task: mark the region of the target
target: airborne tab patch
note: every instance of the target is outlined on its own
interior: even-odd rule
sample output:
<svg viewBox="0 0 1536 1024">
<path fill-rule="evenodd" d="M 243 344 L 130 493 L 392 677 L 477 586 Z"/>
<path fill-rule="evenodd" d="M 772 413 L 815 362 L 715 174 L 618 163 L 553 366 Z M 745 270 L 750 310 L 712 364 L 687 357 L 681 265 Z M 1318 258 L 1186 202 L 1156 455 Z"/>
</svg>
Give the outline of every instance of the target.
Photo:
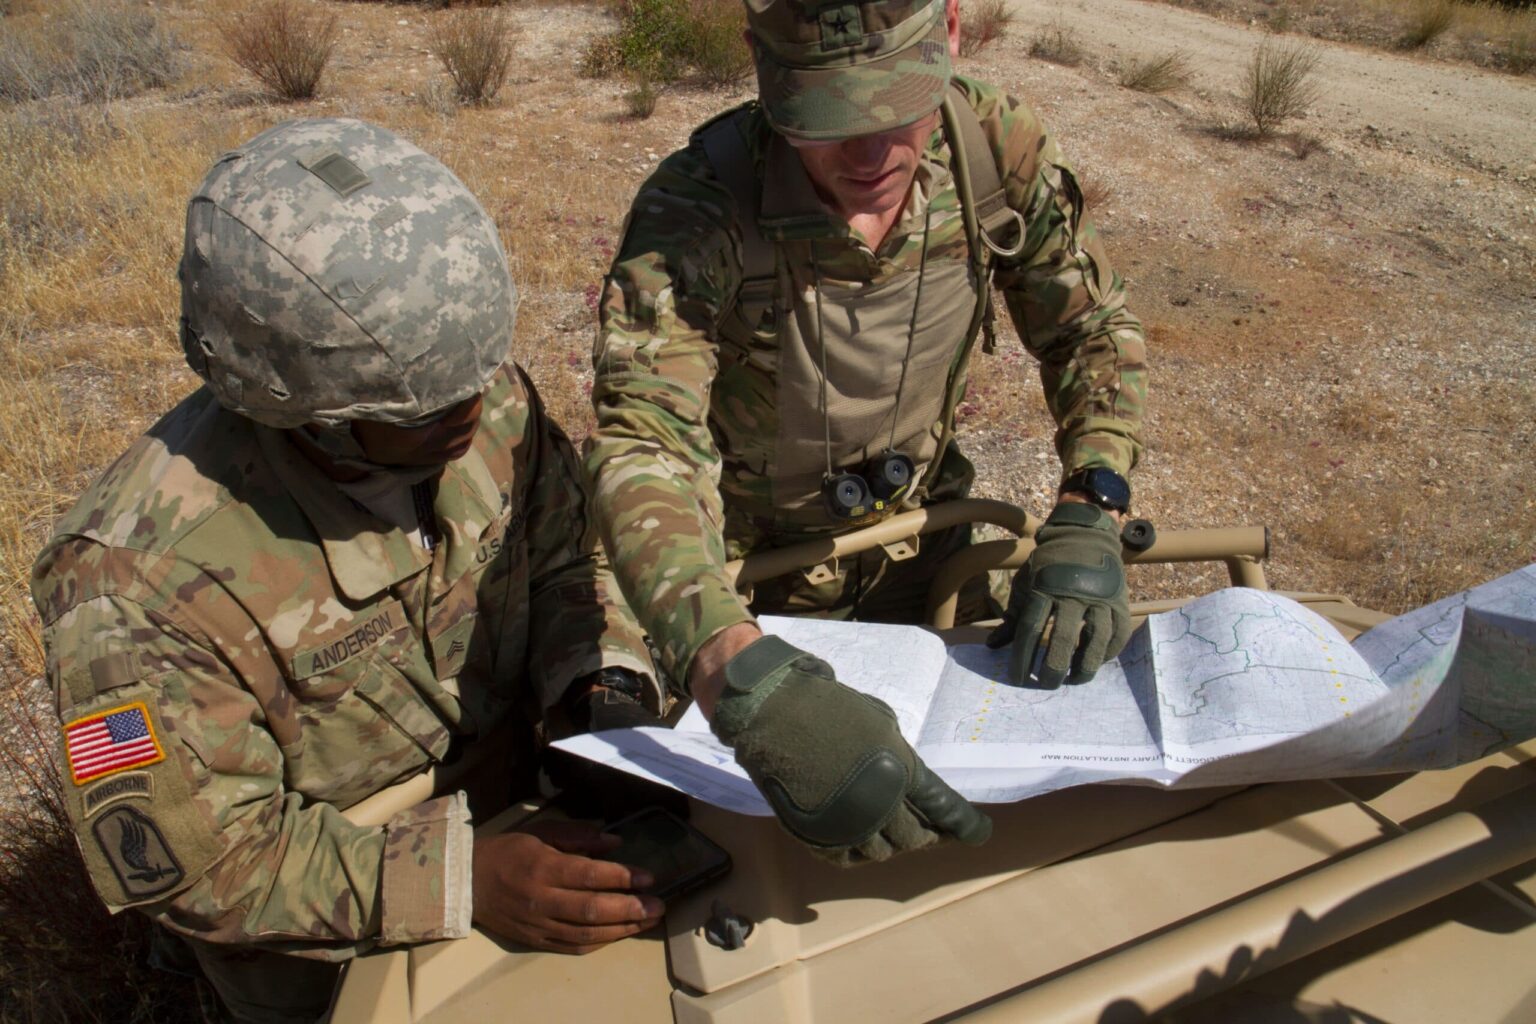
<svg viewBox="0 0 1536 1024">
<path fill-rule="evenodd" d="M 66 752 L 72 778 L 77 787 L 107 775 L 164 761 L 165 753 L 156 734 L 146 705 L 141 701 L 84 717 L 64 726 Z"/>
<path fill-rule="evenodd" d="M 152 799 L 154 790 L 152 773 L 145 771 L 138 771 L 115 776 L 86 789 L 82 795 L 83 814 L 88 818 L 110 804 L 126 798 Z"/>
</svg>

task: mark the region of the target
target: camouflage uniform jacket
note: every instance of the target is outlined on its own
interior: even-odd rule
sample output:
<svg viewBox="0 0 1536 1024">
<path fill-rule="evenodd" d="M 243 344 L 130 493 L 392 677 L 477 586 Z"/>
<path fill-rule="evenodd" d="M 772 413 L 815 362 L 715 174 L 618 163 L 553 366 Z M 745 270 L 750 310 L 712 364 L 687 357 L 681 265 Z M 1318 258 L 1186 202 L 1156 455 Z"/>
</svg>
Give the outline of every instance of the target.
<svg viewBox="0 0 1536 1024">
<path fill-rule="evenodd" d="M 520 372 L 507 365 L 491 380 L 474 446 L 435 481 L 436 547 L 430 551 L 353 503 L 280 432 L 223 409 L 205 388 L 187 398 L 114 464 L 61 522 L 34 570 L 33 595 L 44 621 L 49 674 L 66 734 L 59 754 L 69 806 L 94 884 L 111 910 L 137 905 L 174 930 L 213 942 L 247 944 L 325 959 L 342 959 L 370 946 L 464 936 L 471 920 L 471 835 L 462 794 L 439 798 L 398 815 L 383 828 L 352 826 L 338 810 L 430 766 L 538 701 L 548 708 L 577 677 L 611 664 L 651 673 L 640 630 L 615 594 L 588 518 L 575 454 Z"/>
<path fill-rule="evenodd" d="M 771 515 L 771 483 L 761 477 L 780 426 L 773 379 L 776 354 L 771 350 L 724 352 L 721 328 L 740 297 L 742 273 L 740 214 L 727 186 L 718 181 L 698 139 L 667 158 L 645 183 L 632 206 L 624 241 L 606 280 L 594 359 L 597 426 L 586 455 L 595 480 L 595 507 L 622 587 L 660 648 L 665 667 L 681 678 L 698 647 L 719 630 L 752 617 L 722 572 L 724 563 L 770 540 L 751 524 Z M 1026 241 L 1019 255 L 994 262 L 992 277 L 1029 352 L 1038 358 L 1046 400 L 1059 426 L 1056 441 L 1064 475 L 1092 465 L 1128 472 L 1140 454 L 1139 431 L 1145 395 L 1145 346 L 1140 323 L 1124 309 L 1124 290 L 1083 210 L 1081 194 L 1057 147 L 1030 108 L 986 85 L 958 78 L 1002 170 L 1006 201 L 1023 216 Z M 927 264 L 966 258 L 966 240 L 944 134 L 935 130 L 918 169 L 917 185 L 888 237 L 875 252 L 831 213 L 813 240 L 818 267 L 790 266 L 791 278 L 806 291 L 828 278 L 872 286 L 920 264 L 927 221 Z M 773 134 L 760 110 L 747 110 L 743 130 L 760 174 Z M 778 244 L 782 260 L 800 240 L 759 221 L 763 235 Z M 954 351 L 959 352 L 967 325 L 955 323 Z M 803 429 L 820 433 L 821 423 L 806 422 Z"/>
</svg>

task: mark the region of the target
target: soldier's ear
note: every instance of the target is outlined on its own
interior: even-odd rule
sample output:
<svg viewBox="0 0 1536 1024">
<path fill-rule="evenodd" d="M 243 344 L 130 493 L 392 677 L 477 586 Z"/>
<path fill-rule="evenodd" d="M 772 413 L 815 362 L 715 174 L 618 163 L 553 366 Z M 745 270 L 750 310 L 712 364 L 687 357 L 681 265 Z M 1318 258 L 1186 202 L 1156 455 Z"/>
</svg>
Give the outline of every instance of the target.
<svg viewBox="0 0 1536 1024">
<path fill-rule="evenodd" d="M 959 0 L 946 0 L 945 13 L 949 55 L 954 60 L 960 56 L 960 21 Z"/>
</svg>

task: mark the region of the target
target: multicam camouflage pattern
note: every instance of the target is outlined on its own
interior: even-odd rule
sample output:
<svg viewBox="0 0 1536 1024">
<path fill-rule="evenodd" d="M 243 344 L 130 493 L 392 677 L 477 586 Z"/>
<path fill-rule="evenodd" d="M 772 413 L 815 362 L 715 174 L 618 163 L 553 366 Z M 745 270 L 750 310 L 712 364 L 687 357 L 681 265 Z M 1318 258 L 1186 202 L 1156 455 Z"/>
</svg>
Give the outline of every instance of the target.
<svg viewBox="0 0 1536 1024">
<path fill-rule="evenodd" d="M 816 3 L 799 0 L 747 0 L 748 23 L 755 41 L 754 55 L 761 101 L 770 123 L 782 134 L 808 139 L 830 139 L 886 131 L 912 123 L 937 110 L 951 77 L 944 0 L 892 0 Z"/>
<path fill-rule="evenodd" d="M 735 344 L 729 322 L 741 304 L 741 244 L 735 204 L 697 142 L 664 160 L 632 204 L 629 230 L 605 285 L 595 357 L 594 401 L 598 424 L 588 450 L 597 510 L 621 585 L 659 646 L 666 668 L 680 679 L 697 648 L 718 630 L 752 617 L 723 574 L 724 561 L 758 547 L 800 539 L 762 529 L 775 516 L 773 482 L 765 473 L 780 426 L 776 395 L 779 333 L 768 321 L 749 344 Z M 1137 461 L 1146 384 L 1145 345 L 1140 323 L 1124 309 L 1124 289 L 1084 211 L 1076 180 L 1032 111 L 992 87 L 961 81 L 1003 168 L 1007 202 L 1024 216 L 1027 237 L 1020 255 L 996 262 L 992 277 L 1028 350 L 1039 359 L 1045 398 L 1059 426 L 1055 439 L 1065 475 L 1088 466 L 1105 466 L 1126 474 Z M 928 260 L 963 260 L 966 242 L 945 139 L 936 131 L 919 170 L 932 191 L 916 190 L 888 238 L 874 252 L 838 218 L 759 220 L 765 237 L 814 237 L 821 277 L 875 286 L 918 265 L 924 218 L 929 222 Z M 951 449 L 931 496 L 958 494 L 970 473 L 963 456 Z M 774 134 L 759 109 L 747 109 L 743 127 L 761 167 Z M 813 269 L 800 263 L 788 269 L 800 286 L 788 300 L 805 304 Z M 806 249 L 781 243 L 781 261 Z M 953 346 L 962 345 L 966 324 L 956 322 Z M 802 429 L 819 434 L 823 425 L 811 421 Z"/>
<path fill-rule="evenodd" d="M 473 448 L 436 478 L 435 511 L 441 539 L 431 552 L 351 502 L 294 447 L 288 435 L 230 412 L 205 388 L 186 399 L 111 467 L 62 521 L 34 569 L 33 596 L 44 622 L 50 677 L 65 724 L 108 708 L 142 702 L 167 756 L 156 764 L 69 789 L 70 808 L 94 883 L 109 908 L 137 905 L 175 931 L 217 943 L 254 944 L 310 957 L 342 958 L 370 945 L 465 935 L 469 918 L 469 831 L 461 803 L 443 799 L 419 806 L 378 829 L 352 826 L 339 811 L 560 696 L 572 680 L 610 664 L 652 674 L 642 635 L 615 593 L 586 511 L 576 456 L 520 372 L 509 366 L 492 378 Z M 180 873 L 166 892 L 128 887 L 118 874 L 153 872 L 156 887 Z M 93 830 L 97 820 L 129 807 L 116 829 Z"/>
<path fill-rule="evenodd" d="M 493 221 L 463 184 L 437 160 L 382 128 L 352 119 L 314 119 L 282 123 L 217 161 L 190 201 L 181 275 L 183 303 L 183 345 L 189 363 L 227 408 L 276 428 L 353 419 L 400 422 L 438 411 L 479 392 L 509 353 L 516 296 Z"/>
</svg>

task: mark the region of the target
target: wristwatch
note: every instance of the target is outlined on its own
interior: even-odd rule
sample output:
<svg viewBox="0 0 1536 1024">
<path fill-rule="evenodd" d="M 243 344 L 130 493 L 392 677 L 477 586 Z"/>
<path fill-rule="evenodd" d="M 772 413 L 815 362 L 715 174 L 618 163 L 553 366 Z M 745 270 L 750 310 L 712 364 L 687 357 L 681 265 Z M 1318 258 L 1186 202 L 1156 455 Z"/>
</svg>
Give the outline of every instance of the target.
<svg viewBox="0 0 1536 1024">
<path fill-rule="evenodd" d="M 1130 486 L 1124 477 L 1111 469 L 1100 467 L 1093 467 L 1076 471 L 1067 477 L 1060 487 L 1059 493 L 1076 493 L 1087 497 L 1090 502 L 1106 510 L 1122 513 L 1128 512 L 1131 498 Z"/>
</svg>

